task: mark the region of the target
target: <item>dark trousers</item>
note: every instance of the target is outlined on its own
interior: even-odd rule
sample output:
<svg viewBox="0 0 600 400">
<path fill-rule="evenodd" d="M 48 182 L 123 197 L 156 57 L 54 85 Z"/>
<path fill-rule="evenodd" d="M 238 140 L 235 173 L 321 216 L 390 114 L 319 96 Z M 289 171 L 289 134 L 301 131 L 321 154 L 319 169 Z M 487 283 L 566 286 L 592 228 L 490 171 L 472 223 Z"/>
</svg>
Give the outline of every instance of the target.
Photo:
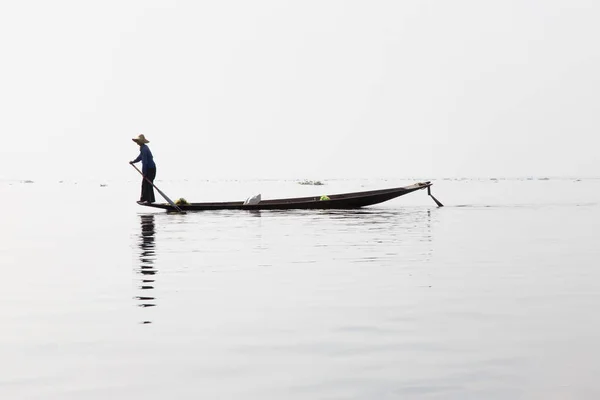
<svg viewBox="0 0 600 400">
<path fill-rule="evenodd" d="M 140 201 L 147 201 L 151 203 L 155 203 L 155 198 L 153 186 L 146 179 L 142 179 L 142 184 Z M 156 174 L 156 168 L 149 168 L 144 174 L 145 177 L 152 182 L 154 181 Z"/>
</svg>

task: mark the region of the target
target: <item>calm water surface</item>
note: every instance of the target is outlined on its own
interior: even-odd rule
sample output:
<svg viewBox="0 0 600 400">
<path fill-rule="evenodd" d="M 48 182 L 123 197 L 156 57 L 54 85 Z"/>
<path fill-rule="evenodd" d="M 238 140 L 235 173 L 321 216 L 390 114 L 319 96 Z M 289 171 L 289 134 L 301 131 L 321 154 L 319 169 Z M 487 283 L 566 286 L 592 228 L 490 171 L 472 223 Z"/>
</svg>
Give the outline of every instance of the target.
<svg viewBox="0 0 600 400">
<path fill-rule="evenodd" d="M 499 181 L 487 180 L 436 181 L 433 193 L 447 206 L 439 209 L 422 191 L 368 209 L 350 211 L 204 212 L 172 215 L 136 206 L 138 182 L 127 182 L 49 182 L 28 183 L 1 181 L 0 272 L 0 399 L 431 399 L 595 399 L 600 397 L 600 324 L 596 322 L 600 300 L 600 245 L 600 180 Z M 165 182 L 157 182 L 172 197 L 184 196 L 189 200 L 235 200 L 260 191 L 265 198 L 323 194 L 405 185 L 414 181 L 332 181 L 321 187 L 306 187 L 290 182 Z M 35 199 L 50 197 L 43 206 Z"/>
</svg>

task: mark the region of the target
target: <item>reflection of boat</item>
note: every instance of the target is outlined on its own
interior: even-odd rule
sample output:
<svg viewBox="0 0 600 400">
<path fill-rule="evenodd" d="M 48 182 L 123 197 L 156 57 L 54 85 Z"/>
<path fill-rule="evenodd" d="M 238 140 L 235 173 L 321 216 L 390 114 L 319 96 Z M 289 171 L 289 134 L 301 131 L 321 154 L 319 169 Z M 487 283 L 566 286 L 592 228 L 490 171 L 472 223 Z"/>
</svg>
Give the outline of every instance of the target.
<svg viewBox="0 0 600 400">
<path fill-rule="evenodd" d="M 381 203 L 415 191 L 427 188 L 430 196 L 431 182 L 421 182 L 410 186 L 388 189 L 367 191 L 333 195 L 327 195 L 328 199 L 323 200 L 321 196 L 268 200 L 261 201 L 257 204 L 246 204 L 242 201 L 229 202 L 195 203 L 178 205 L 182 211 L 223 210 L 267 210 L 290 209 L 350 209 L 363 207 Z M 142 204 L 142 205 L 161 209 L 169 211 L 176 211 L 172 205 L 165 203 Z M 434 198 L 439 207 L 443 205 Z"/>
</svg>

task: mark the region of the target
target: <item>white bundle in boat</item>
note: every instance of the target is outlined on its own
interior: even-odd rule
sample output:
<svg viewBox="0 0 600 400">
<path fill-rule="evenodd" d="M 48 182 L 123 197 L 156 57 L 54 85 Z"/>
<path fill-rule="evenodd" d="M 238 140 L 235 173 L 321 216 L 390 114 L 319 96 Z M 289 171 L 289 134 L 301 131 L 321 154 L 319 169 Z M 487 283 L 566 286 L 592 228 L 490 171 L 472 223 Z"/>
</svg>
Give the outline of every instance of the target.
<svg viewBox="0 0 600 400">
<path fill-rule="evenodd" d="M 249 197 L 245 200 L 243 204 L 246 205 L 253 205 L 258 204 L 261 200 L 261 194 L 256 194 L 256 195 Z"/>
</svg>

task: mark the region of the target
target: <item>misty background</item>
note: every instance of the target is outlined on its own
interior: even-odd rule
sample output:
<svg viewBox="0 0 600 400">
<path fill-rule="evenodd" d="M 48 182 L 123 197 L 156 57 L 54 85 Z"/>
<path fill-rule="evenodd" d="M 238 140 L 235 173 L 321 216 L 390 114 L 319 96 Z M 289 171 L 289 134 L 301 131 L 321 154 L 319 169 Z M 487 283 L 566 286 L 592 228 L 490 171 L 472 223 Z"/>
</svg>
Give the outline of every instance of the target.
<svg viewBox="0 0 600 400">
<path fill-rule="evenodd" d="M 139 154 L 131 138 L 143 132 L 148 138 L 158 166 L 158 179 L 201 178 L 285 178 L 458 177 L 599 176 L 598 133 L 600 3 L 592 1 L 263 1 L 39 1 L 3 2 L 0 6 L 0 180 L 121 179 L 140 178 L 127 163 Z"/>
</svg>

